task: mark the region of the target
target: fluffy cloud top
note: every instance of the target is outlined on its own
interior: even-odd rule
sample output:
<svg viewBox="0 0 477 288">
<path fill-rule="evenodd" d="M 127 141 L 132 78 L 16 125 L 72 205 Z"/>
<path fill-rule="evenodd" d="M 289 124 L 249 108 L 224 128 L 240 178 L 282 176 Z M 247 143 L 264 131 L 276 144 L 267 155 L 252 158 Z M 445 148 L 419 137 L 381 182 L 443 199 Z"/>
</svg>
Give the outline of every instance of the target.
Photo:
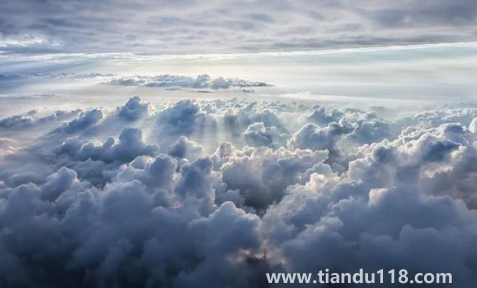
<svg viewBox="0 0 477 288">
<path fill-rule="evenodd" d="M 150 109 L 149 104 L 142 101 L 141 100 L 140 98 L 136 96 L 137 97 L 130 98 L 126 104 L 120 108 L 118 110 L 118 116 L 128 121 L 134 121 L 139 119 L 147 115 Z"/>
<path fill-rule="evenodd" d="M 477 191 L 477 158 L 476 109 L 445 109 L 408 114 L 385 120 L 373 113 L 354 109 L 335 109 L 319 106 L 308 108 L 300 103 L 258 102 L 240 99 L 203 101 L 182 100 L 154 107 L 138 98 L 132 98 L 114 111 L 95 109 L 37 117 L 33 112 L 1 120 L 3 133 L 9 133 L 9 138 L 0 138 L 0 287 L 11 287 L 262 287 L 267 286 L 265 272 L 314 272 L 324 269 L 353 273 L 361 268 L 371 271 L 405 268 L 412 274 L 426 272 L 452 273 L 455 286 L 466 288 L 474 287 L 477 280 Z M 42 127 L 44 118 L 50 119 L 41 136 L 25 141 L 16 130 Z"/>
</svg>

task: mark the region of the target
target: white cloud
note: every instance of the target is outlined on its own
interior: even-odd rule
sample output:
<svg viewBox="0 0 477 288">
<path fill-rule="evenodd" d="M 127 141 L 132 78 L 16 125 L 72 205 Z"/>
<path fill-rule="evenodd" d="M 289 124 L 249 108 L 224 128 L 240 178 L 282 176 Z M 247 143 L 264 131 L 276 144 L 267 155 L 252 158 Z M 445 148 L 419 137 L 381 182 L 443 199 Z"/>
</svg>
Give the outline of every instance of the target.
<svg viewBox="0 0 477 288">
<path fill-rule="evenodd" d="M 106 82 L 106 84 L 128 86 L 135 86 L 168 89 L 200 89 L 223 90 L 234 88 L 239 88 L 262 87 L 269 86 L 269 84 L 262 82 L 255 82 L 239 79 L 233 79 L 220 77 L 218 78 L 211 78 L 209 75 L 205 74 L 194 77 L 165 74 L 164 75 L 150 76 L 140 76 L 122 77 Z"/>
</svg>

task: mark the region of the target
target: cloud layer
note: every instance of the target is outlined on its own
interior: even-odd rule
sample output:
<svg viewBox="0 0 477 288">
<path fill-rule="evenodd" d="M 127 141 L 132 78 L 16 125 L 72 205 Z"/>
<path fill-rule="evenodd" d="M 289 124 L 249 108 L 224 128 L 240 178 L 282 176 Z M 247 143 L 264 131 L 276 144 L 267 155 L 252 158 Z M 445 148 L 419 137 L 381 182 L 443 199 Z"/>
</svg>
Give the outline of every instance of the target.
<svg viewBox="0 0 477 288">
<path fill-rule="evenodd" d="M 294 0 L 270 1 L 249 0 L 245 1 L 204 1 L 190 0 L 166 1 L 137 0 L 131 1 L 105 0 L 100 3 L 96 1 L 69 1 L 4 0 L 0 5 L 0 50 L 9 53 L 68 52 L 138 52 L 174 54 L 232 52 L 296 50 L 377 45 L 448 42 L 476 40 L 475 29 L 477 10 L 474 0 L 413 0 L 404 2 L 367 0 L 358 2 L 349 0 L 323 1 Z"/>
<path fill-rule="evenodd" d="M 206 74 L 200 75 L 196 77 L 183 76 L 164 74 L 165 75 L 149 76 L 140 76 L 122 77 L 106 82 L 106 84 L 114 85 L 148 87 L 150 88 L 177 89 L 199 89 L 226 90 L 232 88 L 243 88 L 262 87 L 269 86 L 269 84 L 262 82 L 255 82 L 239 79 L 233 79 L 220 77 L 218 78 L 212 78 Z"/>
<path fill-rule="evenodd" d="M 477 213 L 476 178 L 477 168 L 477 110 L 469 108 L 436 110 L 399 115 L 391 120 L 381 119 L 376 112 L 302 105 L 296 102 L 257 102 L 239 99 L 204 101 L 183 100 L 156 107 L 136 97 L 114 110 L 97 109 L 65 111 L 40 116 L 33 112 L 2 119 L 1 131 L 9 136 L 0 140 L 0 287 L 265 287 L 265 272 L 314 272 L 328 268 L 335 271 L 355 273 L 360 268 L 371 271 L 404 268 L 411 272 L 450 272 L 458 287 L 473 287 L 477 278 Z M 38 131 L 27 138 L 27 131 Z"/>
</svg>

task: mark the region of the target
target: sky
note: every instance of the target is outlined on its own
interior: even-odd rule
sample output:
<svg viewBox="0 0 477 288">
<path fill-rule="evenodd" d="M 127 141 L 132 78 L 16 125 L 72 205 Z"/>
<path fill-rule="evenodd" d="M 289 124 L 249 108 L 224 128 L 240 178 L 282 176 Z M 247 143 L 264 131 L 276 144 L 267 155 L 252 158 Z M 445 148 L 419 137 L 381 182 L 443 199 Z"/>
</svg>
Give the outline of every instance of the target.
<svg viewBox="0 0 477 288">
<path fill-rule="evenodd" d="M 477 87 L 473 75 L 477 74 L 477 42 L 426 44 L 413 45 L 286 52 L 169 55 L 139 55 L 132 53 L 83 53 L 27 54 L 5 55 L 1 57 L 0 78 L 1 110 L 6 116 L 35 109 L 38 104 L 48 104 L 48 109 L 76 106 L 81 107 L 108 106 L 120 105 L 130 96 L 140 96 L 153 103 L 159 103 L 171 99 L 192 98 L 201 99 L 242 97 L 249 99 L 279 99 L 288 101 L 300 99 L 318 103 L 345 105 L 351 102 L 357 107 L 365 108 L 371 105 L 383 105 L 393 109 L 414 109 L 428 105 L 437 106 L 464 100 L 474 100 Z M 18 101 L 27 96 L 37 101 Z"/>
<path fill-rule="evenodd" d="M 248 0 L 241 1 L 229 0 L 212 0 L 208 1 L 190 0 L 159 1 L 141 0 L 124 1 L 118 0 L 93 1 L 63 0 L 3 0 L 0 4 L 0 52 L 5 53 L 70 53 L 75 52 L 86 53 L 127 52 L 157 54 L 225 53 L 304 50 L 433 43 L 465 42 L 477 40 L 477 7 L 474 0 L 416 0 L 394 1 L 364 0 L 360 1 L 344 0 L 272 0 L 268 1 Z"/>
<path fill-rule="evenodd" d="M 350 273 L 407 269 L 410 277 L 417 273 L 452 273 L 453 284 L 426 284 L 430 287 L 474 288 L 477 281 L 477 66 L 476 0 L 360 0 L 174 1 L 0 0 L 0 287 L 71 288 L 185 288 L 304 287 L 267 283 L 266 273 L 317 273 L 321 270 Z M 411 282 L 394 285 L 415 288 Z"/>
</svg>

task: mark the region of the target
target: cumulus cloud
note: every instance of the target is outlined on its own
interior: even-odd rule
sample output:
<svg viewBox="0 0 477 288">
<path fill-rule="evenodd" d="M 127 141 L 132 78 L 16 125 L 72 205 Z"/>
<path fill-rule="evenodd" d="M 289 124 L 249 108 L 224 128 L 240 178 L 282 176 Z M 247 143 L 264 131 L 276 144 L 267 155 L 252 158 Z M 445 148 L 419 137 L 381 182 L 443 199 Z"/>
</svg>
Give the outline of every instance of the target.
<svg viewBox="0 0 477 288">
<path fill-rule="evenodd" d="M 42 115 L 36 110 L 32 110 L 24 114 L 15 115 L 0 119 L 0 129 L 4 129 L 4 132 L 9 132 L 26 128 L 38 127 L 43 124 L 48 124 L 52 123 L 56 124 L 61 121 L 68 120 L 79 114 L 81 110 L 63 111 L 59 110 L 47 115 Z M 98 112 L 94 116 L 91 111 L 89 117 L 99 117 Z M 79 123 L 79 119 L 74 122 Z M 79 125 L 77 124 L 69 124 L 72 125 Z"/>
<path fill-rule="evenodd" d="M 118 112 L 118 116 L 128 121 L 134 121 L 139 119 L 144 116 L 148 116 L 147 115 L 150 109 L 150 107 L 149 103 L 146 103 L 142 101 L 139 97 L 135 96 L 135 97 L 130 98 L 126 104 L 118 109 L 117 114 Z"/>
<path fill-rule="evenodd" d="M 222 110 L 226 110 L 221 114 L 224 114 L 222 121 L 227 128 L 228 132 L 233 136 L 240 137 L 242 133 L 246 141 L 251 139 L 253 132 L 250 130 L 247 134 L 251 137 L 245 136 L 244 132 L 252 125 L 258 125 L 254 123 L 262 123 L 266 133 L 275 133 L 270 131 L 276 131 L 276 134 L 283 134 L 287 133 L 287 130 L 282 122 L 277 115 L 277 107 L 270 106 L 272 107 L 262 106 L 255 102 L 249 103 L 240 103 L 239 105 L 244 106 L 240 109 L 236 109 L 236 107 L 229 107 L 225 106 Z M 249 129 L 257 129 L 259 127 L 253 126 Z"/>
<path fill-rule="evenodd" d="M 66 123 L 60 128 L 57 130 L 59 131 L 71 134 L 79 132 L 88 128 L 97 123 L 103 119 L 103 112 L 99 109 L 90 110 L 81 113 L 78 117 Z"/>
<path fill-rule="evenodd" d="M 262 82 L 253 82 L 241 79 L 221 78 L 223 77 L 213 78 L 206 74 L 200 75 L 196 77 L 182 76 L 177 75 L 163 74 L 164 75 L 150 76 L 139 76 L 123 77 L 106 82 L 106 84 L 128 86 L 138 86 L 154 88 L 173 89 L 200 89 L 223 90 L 234 88 L 241 88 L 262 87 L 269 86 L 269 84 Z"/>
<path fill-rule="evenodd" d="M 351 132 L 351 128 L 345 123 L 342 125 L 334 122 L 323 128 L 311 123 L 305 125 L 290 138 L 287 145 L 292 149 L 300 149 L 323 150 L 328 150 L 332 159 L 338 158 L 341 156 L 339 147 L 339 142 L 344 135 Z"/>
<path fill-rule="evenodd" d="M 14 115 L 0 120 L 0 127 L 3 128 L 19 128 L 28 126 L 32 125 L 34 121 L 32 117 L 21 115 Z"/>
<path fill-rule="evenodd" d="M 477 153 L 474 110 L 468 108 L 439 110 L 411 113 L 384 120 L 372 112 L 343 108 L 314 107 L 306 110 L 301 103 L 256 102 L 240 99 L 202 101 L 182 100 L 155 106 L 135 97 L 109 114 L 98 109 L 82 110 L 63 118 L 61 112 L 38 117 L 33 111 L 4 123 L 14 123 L 30 116 L 33 127 L 45 117 L 57 123 L 37 139 L 24 141 L 12 132 L 22 126 L 4 125 L 2 132 L 13 136 L 0 138 L 0 285 L 4 287 L 228 287 L 266 287 L 266 272 L 314 272 L 328 268 L 336 272 L 356 273 L 360 268 L 370 271 L 406 268 L 411 274 L 426 272 L 452 273 L 455 286 L 467 288 L 476 286 L 477 196 Z M 231 142 L 211 141 L 196 136 L 211 127 L 217 131 L 216 137 Z M 168 145 L 158 146 L 161 139 L 167 139 Z M 296 119 L 294 125 L 288 125 L 285 119 Z M 234 126 L 236 134 L 226 130 Z"/>
<path fill-rule="evenodd" d="M 82 160 L 92 159 L 93 160 L 100 160 L 106 162 L 115 162 L 113 161 L 128 162 L 140 155 L 147 155 L 154 156 L 157 152 L 160 146 L 146 144 L 143 139 L 142 130 L 137 128 L 126 128 L 121 133 L 118 139 L 110 137 L 103 142 L 94 141 L 88 141 L 84 142 L 80 140 L 72 138 L 68 138 L 57 150 L 57 154 L 67 154 L 75 159 Z"/>
<path fill-rule="evenodd" d="M 272 203 L 279 200 L 284 196 L 286 188 L 302 180 L 302 175 L 316 164 L 323 162 L 328 157 L 328 151 L 293 150 L 291 151 L 282 147 L 276 150 L 264 147 L 256 148 L 245 147 L 244 149 L 238 150 L 231 148 L 227 155 L 221 156 L 226 159 L 221 166 L 222 180 L 230 190 L 237 190 L 244 196 L 245 204 L 254 208 L 264 210 Z"/>
<path fill-rule="evenodd" d="M 243 136 L 247 144 L 251 146 L 258 146 L 256 147 L 266 146 L 274 148 L 277 148 L 283 145 L 286 138 L 286 134 L 282 133 L 274 126 L 269 127 L 265 127 L 264 123 L 260 122 L 256 122 L 247 127 L 247 129 L 243 132 Z"/>
<path fill-rule="evenodd" d="M 175 157 L 180 158 L 195 159 L 199 158 L 202 152 L 202 146 L 199 145 L 193 141 L 190 141 L 187 137 L 183 136 L 181 136 L 175 143 L 168 148 L 167 153 L 172 156 Z"/>
<path fill-rule="evenodd" d="M 201 107 L 197 102 L 188 99 L 178 101 L 170 105 L 166 108 L 158 112 L 155 118 L 155 128 L 153 132 L 156 136 L 158 142 L 166 146 L 172 145 L 180 136 L 184 136 L 188 137 L 192 135 L 203 135 L 207 129 L 211 132 L 215 130 L 217 122 L 215 118 L 204 110 Z"/>
</svg>

